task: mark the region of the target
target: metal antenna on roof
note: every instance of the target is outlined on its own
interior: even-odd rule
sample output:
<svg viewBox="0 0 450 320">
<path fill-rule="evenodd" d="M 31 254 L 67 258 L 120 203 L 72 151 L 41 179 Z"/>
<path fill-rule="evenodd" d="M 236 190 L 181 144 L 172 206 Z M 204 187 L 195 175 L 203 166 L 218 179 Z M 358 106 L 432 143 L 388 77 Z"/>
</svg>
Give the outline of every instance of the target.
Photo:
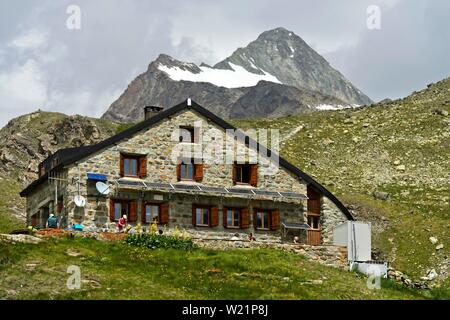
<svg viewBox="0 0 450 320">
<path fill-rule="evenodd" d="M 192 104 L 191 98 L 188 98 L 187 101 L 187 106 L 191 106 Z"/>
</svg>

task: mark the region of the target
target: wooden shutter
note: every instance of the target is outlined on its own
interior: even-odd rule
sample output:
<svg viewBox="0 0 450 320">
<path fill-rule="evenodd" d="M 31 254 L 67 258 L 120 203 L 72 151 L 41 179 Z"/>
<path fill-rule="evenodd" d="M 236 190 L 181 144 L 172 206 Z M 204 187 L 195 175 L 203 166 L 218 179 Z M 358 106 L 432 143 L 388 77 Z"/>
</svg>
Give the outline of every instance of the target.
<svg viewBox="0 0 450 320">
<path fill-rule="evenodd" d="M 196 226 L 196 208 L 194 204 L 192 207 L 192 225 L 195 226 Z"/>
<path fill-rule="evenodd" d="M 160 206 L 160 210 L 159 223 L 163 224 L 167 224 L 169 221 L 169 203 L 162 203 Z"/>
<path fill-rule="evenodd" d="M 255 188 L 257 185 L 257 179 L 258 181 L 257 173 L 258 175 L 257 168 L 257 164 L 254 164 L 250 165 L 250 177 L 249 181 L 250 185 L 254 186 Z"/>
<path fill-rule="evenodd" d="M 142 201 L 141 208 L 141 222 L 143 223 L 147 223 L 146 218 L 146 202 L 144 201 Z"/>
<path fill-rule="evenodd" d="M 247 208 L 242 208 L 240 212 L 240 227 L 243 229 L 245 229 L 249 227 L 249 212 Z"/>
<path fill-rule="evenodd" d="M 203 179 L 203 163 L 199 163 L 201 164 L 194 164 L 194 180 L 197 182 L 201 182 Z"/>
<path fill-rule="evenodd" d="M 277 210 L 272 210 L 270 213 L 270 229 L 273 230 L 277 230 L 279 227 L 279 219 L 280 221 L 279 211 Z"/>
<path fill-rule="evenodd" d="M 179 163 L 178 162 L 176 170 L 177 176 L 177 180 L 180 181 L 181 179 L 181 164 Z"/>
<path fill-rule="evenodd" d="M 237 180 L 237 174 L 236 170 L 237 172 L 236 164 L 233 164 L 232 171 L 232 180 L 233 184 L 236 184 Z"/>
<path fill-rule="evenodd" d="M 120 156 L 120 175 L 122 178 L 125 174 L 124 173 L 124 158 L 122 154 Z"/>
<path fill-rule="evenodd" d="M 218 207 L 211 207 L 210 210 L 210 226 L 213 227 L 218 226 Z"/>
<path fill-rule="evenodd" d="M 130 202 L 129 203 L 129 216 L 128 218 L 129 222 L 136 222 L 137 220 L 137 203 L 136 201 L 132 201 Z"/>
<path fill-rule="evenodd" d="M 225 207 L 223 207 L 223 227 L 227 228 L 225 227 L 227 227 L 227 208 Z"/>
<path fill-rule="evenodd" d="M 139 178 L 145 178 L 147 175 L 147 156 L 143 156 L 138 159 L 139 161 Z"/>
<path fill-rule="evenodd" d="M 112 223 L 115 219 L 114 210 L 114 200 L 112 199 L 110 199 L 110 220 Z"/>
</svg>

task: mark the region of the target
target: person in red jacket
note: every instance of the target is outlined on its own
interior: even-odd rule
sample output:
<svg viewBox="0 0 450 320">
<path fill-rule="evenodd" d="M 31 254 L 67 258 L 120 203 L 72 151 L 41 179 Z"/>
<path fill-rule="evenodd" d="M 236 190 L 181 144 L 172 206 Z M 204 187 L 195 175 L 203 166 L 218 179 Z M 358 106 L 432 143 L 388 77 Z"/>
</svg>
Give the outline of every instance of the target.
<svg viewBox="0 0 450 320">
<path fill-rule="evenodd" d="M 125 215 L 123 215 L 119 220 L 117 224 L 117 227 L 119 232 L 123 232 L 123 230 L 125 227 L 127 223 L 127 216 Z"/>
</svg>

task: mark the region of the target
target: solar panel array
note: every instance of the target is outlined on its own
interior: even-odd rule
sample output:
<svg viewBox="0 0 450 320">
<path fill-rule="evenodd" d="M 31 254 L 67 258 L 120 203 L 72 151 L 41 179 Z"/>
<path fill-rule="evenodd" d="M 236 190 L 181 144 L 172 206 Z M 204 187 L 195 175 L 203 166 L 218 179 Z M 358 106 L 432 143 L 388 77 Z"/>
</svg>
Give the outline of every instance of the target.
<svg viewBox="0 0 450 320">
<path fill-rule="evenodd" d="M 276 197 L 296 199 L 308 199 L 306 195 L 292 192 L 280 192 L 261 189 L 234 188 L 215 187 L 209 186 L 205 186 L 189 184 L 180 184 L 160 183 L 146 182 L 126 180 L 118 180 L 118 184 L 121 186 L 140 187 L 148 189 L 167 190 L 196 191 L 215 194 L 219 193 L 224 194 L 231 194 L 253 196 L 263 196 Z"/>
</svg>

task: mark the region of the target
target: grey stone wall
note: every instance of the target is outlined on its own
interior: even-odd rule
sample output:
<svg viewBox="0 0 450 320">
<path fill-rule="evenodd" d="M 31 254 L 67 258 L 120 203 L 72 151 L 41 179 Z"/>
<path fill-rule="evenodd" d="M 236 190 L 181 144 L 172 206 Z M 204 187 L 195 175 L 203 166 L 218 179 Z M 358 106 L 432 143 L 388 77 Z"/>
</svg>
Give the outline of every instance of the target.
<svg viewBox="0 0 450 320">
<path fill-rule="evenodd" d="M 333 202 L 326 197 L 322 197 L 321 212 L 321 231 L 322 243 L 327 244 L 331 244 L 333 241 L 333 231 L 335 227 L 346 221 L 347 221 L 347 217 L 339 210 Z"/>
</svg>

